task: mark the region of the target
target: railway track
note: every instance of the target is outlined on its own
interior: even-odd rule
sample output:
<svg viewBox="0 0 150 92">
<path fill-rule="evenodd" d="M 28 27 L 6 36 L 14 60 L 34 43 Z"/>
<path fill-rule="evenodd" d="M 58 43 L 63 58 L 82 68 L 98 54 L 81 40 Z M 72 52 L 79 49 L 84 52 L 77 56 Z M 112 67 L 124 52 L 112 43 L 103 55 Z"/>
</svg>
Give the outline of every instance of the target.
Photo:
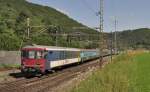
<svg viewBox="0 0 150 92">
<path fill-rule="evenodd" d="M 52 74 L 46 76 L 46 75 L 40 78 L 34 77 L 36 78 L 27 79 L 23 78 L 25 79 L 16 80 L 18 81 L 9 82 L 1 84 L 0 85 L 0 92 L 49 92 L 49 91 L 51 92 L 55 86 L 56 86 L 63 82 L 71 79 L 76 77 L 81 73 L 83 73 L 89 70 L 87 69 L 90 67 L 94 67 L 99 66 L 99 63 L 96 59 L 95 61 L 89 62 L 87 62 L 83 64 L 76 66 L 75 66 L 65 69 L 62 70 Z"/>
</svg>

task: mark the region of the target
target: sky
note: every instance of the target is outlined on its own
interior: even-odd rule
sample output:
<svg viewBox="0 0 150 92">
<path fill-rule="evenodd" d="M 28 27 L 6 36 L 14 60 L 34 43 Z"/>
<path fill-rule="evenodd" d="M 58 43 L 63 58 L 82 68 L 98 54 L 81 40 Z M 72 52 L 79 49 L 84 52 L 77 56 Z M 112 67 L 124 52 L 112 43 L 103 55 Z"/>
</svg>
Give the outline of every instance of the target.
<svg viewBox="0 0 150 92">
<path fill-rule="evenodd" d="M 114 21 L 116 17 L 117 23 L 117 31 L 119 31 L 131 29 L 146 28 L 150 28 L 150 13 L 149 8 L 150 10 L 150 0 L 104 0 L 104 31 L 107 32 L 114 31 L 115 29 L 115 25 Z M 99 16 L 97 16 L 97 12 L 99 11 L 100 4 L 100 0 L 27 0 L 27 1 L 46 6 L 52 7 L 66 14 L 70 17 L 74 19 L 83 24 L 93 28 L 99 26 Z"/>
</svg>

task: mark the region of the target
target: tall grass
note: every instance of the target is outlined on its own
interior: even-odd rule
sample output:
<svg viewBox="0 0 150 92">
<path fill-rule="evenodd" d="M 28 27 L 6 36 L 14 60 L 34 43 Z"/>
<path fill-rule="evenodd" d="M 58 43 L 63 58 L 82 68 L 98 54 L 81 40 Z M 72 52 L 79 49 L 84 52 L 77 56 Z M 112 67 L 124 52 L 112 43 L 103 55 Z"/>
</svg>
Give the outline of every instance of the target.
<svg viewBox="0 0 150 92">
<path fill-rule="evenodd" d="M 150 88 L 150 72 L 149 74 L 150 66 L 150 62 L 147 61 L 150 61 L 150 54 L 148 53 L 137 53 L 133 52 L 135 53 L 129 53 L 120 55 L 115 58 L 111 64 L 107 65 L 102 69 L 92 73 L 86 80 L 81 82 L 81 84 L 75 87 L 70 91 L 72 92 L 150 92 L 150 91 L 148 88 Z M 145 87 L 145 83 L 147 84 L 146 89 Z M 149 91 L 147 91 L 148 89 Z M 145 74 L 146 73 L 148 74 Z"/>
<path fill-rule="evenodd" d="M 20 68 L 20 65 L 18 64 L 0 64 L 0 69 L 9 69 L 16 68 Z"/>
</svg>

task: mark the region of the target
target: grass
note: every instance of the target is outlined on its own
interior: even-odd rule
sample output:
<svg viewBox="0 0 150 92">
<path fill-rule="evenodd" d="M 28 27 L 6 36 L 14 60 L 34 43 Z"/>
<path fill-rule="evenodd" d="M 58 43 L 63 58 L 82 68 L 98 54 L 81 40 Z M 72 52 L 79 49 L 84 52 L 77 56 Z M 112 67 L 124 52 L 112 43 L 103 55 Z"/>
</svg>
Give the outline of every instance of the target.
<svg viewBox="0 0 150 92">
<path fill-rule="evenodd" d="M 148 54 L 144 53 L 146 54 L 139 55 L 135 57 L 137 58 L 135 58 L 137 62 L 138 63 L 136 76 L 137 76 L 136 82 L 136 86 L 135 86 L 137 90 L 138 88 L 137 92 L 150 92 L 150 71 L 149 73 L 150 67 L 150 53 Z"/>
<path fill-rule="evenodd" d="M 13 64 L 0 64 L 0 69 L 3 69 L 1 70 L 6 69 L 19 68 L 20 66 L 21 65 Z"/>
<path fill-rule="evenodd" d="M 97 70 L 97 71 L 92 73 L 87 79 L 83 81 L 77 86 L 72 89 L 71 92 L 150 92 L 150 72 L 149 74 L 150 66 L 150 53 L 146 52 L 143 52 L 137 51 L 135 52 L 129 52 L 125 54 L 120 55 L 115 58 L 112 63 L 107 65 L 101 70 Z"/>
</svg>

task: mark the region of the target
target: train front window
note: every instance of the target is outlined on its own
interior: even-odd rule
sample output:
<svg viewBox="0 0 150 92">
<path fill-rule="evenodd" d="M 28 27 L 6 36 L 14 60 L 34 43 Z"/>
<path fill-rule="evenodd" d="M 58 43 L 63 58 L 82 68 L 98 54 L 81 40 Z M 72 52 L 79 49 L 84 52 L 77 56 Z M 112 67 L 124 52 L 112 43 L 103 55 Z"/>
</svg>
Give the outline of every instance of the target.
<svg viewBox="0 0 150 92">
<path fill-rule="evenodd" d="M 34 59 L 35 57 L 35 51 L 28 51 L 28 58 L 30 59 Z"/>
<path fill-rule="evenodd" d="M 22 51 L 22 57 L 25 58 L 31 59 L 35 59 L 36 54 L 35 51 Z"/>
<path fill-rule="evenodd" d="M 27 55 L 27 51 L 22 51 L 21 53 L 21 57 L 26 58 L 28 54 Z"/>
<path fill-rule="evenodd" d="M 42 51 L 35 51 L 31 50 L 33 51 L 22 51 L 22 56 L 23 58 L 34 59 L 40 59 L 44 58 L 44 52 Z"/>
<path fill-rule="evenodd" d="M 37 51 L 36 53 L 36 57 L 37 59 L 41 59 L 44 58 L 44 54 L 43 51 Z"/>
</svg>

